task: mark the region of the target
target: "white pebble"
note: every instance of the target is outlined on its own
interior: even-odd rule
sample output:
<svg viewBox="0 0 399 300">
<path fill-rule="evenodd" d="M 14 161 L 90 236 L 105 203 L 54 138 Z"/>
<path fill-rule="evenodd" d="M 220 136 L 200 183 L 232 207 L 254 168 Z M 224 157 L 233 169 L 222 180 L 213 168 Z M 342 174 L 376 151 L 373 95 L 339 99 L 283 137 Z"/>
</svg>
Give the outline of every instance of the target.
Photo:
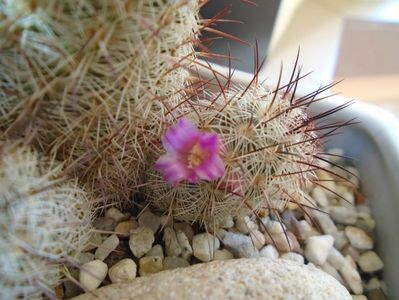
<svg viewBox="0 0 399 300">
<path fill-rule="evenodd" d="M 346 256 L 347 255 L 351 256 L 354 261 L 358 261 L 360 254 L 359 250 L 358 250 L 350 245 L 348 245 L 342 249 L 341 252 L 342 254 Z"/>
<path fill-rule="evenodd" d="M 332 235 L 334 239 L 334 247 L 339 250 L 341 250 L 350 243 L 349 242 L 349 241 L 345 234 L 346 233 L 342 230 L 340 230 L 336 232 L 330 235 Z"/>
<path fill-rule="evenodd" d="M 339 200 L 340 204 L 345 207 L 351 207 L 353 208 L 355 204 L 355 198 L 353 192 L 345 192 L 339 195 L 343 198 L 341 198 Z"/>
<path fill-rule="evenodd" d="M 364 213 L 369 215 L 371 214 L 371 210 L 370 209 L 367 205 L 363 204 L 358 204 L 360 205 L 356 205 L 356 209 L 358 212 L 359 213 Z"/>
<path fill-rule="evenodd" d="M 258 252 L 251 239 L 249 236 L 237 233 L 228 232 L 227 231 L 223 240 L 223 244 L 233 252 L 237 257 L 244 258 L 249 258 L 256 257 L 258 256 Z"/>
<path fill-rule="evenodd" d="M 93 226 L 97 229 L 103 231 L 113 231 L 117 223 L 114 219 L 105 217 L 97 217 L 93 222 Z"/>
<path fill-rule="evenodd" d="M 258 250 L 264 246 L 265 242 L 265 238 L 264 234 L 257 230 L 252 230 L 250 234 L 250 237 L 255 246 Z"/>
<path fill-rule="evenodd" d="M 80 252 L 76 258 L 78 261 L 80 265 L 82 265 L 95 259 L 94 254 L 89 252 L 82 252 L 81 254 Z"/>
<path fill-rule="evenodd" d="M 173 222 L 172 217 L 170 216 L 164 215 L 160 217 L 161 227 L 163 228 L 172 226 Z"/>
<path fill-rule="evenodd" d="M 147 252 L 145 256 L 157 256 L 161 258 L 162 260 L 164 259 L 164 255 L 162 246 L 158 244 L 156 244 Z"/>
<path fill-rule="evenodd" d="M 374 229 L 376 225 L 376 221 L 370 216 L 372 215 L 362 212 L 358 212 L 357 215 L 357 221 L 355 225 L 355 227 L 361 228 L 367 232 L 372 232 Z"/>
<path fill-rule="evenodd" d="M 131 234 L 129 240 L 129 246 L 134 256 L 138 258 L 142 257 L 145 254 L 152 248 L 152 245 L 155 239 L 154 237 L 154 233 L 150 228 L 144 227 L 139 227 L 135 229 L 134 229 Z"/>
<path fill-rule="evenodd" d="M 102 282 L 105 278 L 107 274 L 108 268 L 106 264 L 100 260 L 95 260 L 82 265 L 79 275 L 79 281 L 84 288 L 88 291 L 92 291 L 98 287 Z"/>
<path fill-rule="evenodd" d="M 272 245 L 267 245 L 260 250 L 259 255 L 261 257 L 266 257 L 271 259 L 275 259 L 279 258 L 279 254 L 276 248 Z"/>
<path fill-rule="evenodd" d="M 201 233 L 203 234 L 198 234 L 193 237 L 193 245 L 192 243 L 193 252 L 194 256 L 200 260 L 204 262 L 208 262 L 213 259 L 215 250 L 219 249 L 220 245 L 220 243 L 218 239 L 211 234 L 207 233 Z"/>
<path fill-rule="evenodd" d="M 187 238 L 189 239 L 190 243 L 192 243 L 193 235 L 194 237 L 194 232 L 191 225 L 190 224 L 185 222 L 180 222 L 182 223 L 176 223 L 174 224 L 174 228 L 176 232 L 180 230 L 180 231 L 184 232 Z"/>
<path fill-rule="evenodd" d="M 224 260 L 233 259 L 234 257 L 234 256 L 231 252 L 226 249 L 219 250 L 219 249 L 215 251 L 214 256 L 214 260 Z"/>
<path fill-rule="evenodd" d="M 341 276 L 336 269 L 327 262 L 320 267 L 325 271 L 325 272 L 329 274 L 333 277 L 343 285 L 346 287 L 347 287 L 345 282 Z"/>
<path fill-rule="evenodd" d="M 327 258 L 327 262 L 331 264 L 335 269 L 339 270 L 343 265 L 345 261 L 345 259 L 344 257 L 336 248 L 332 247 Z"/>
<path fill-rule="evenodd" d="M 318 186 L 314 187 L 311 193 L 312 198 L 322 207 L 326 207 L 329 205 L 329 201 L 327 197 L 326 193 L 324 189 Z"/>
<path fill-rule="evenodd" d="M 309 237 L 306 241 L 305 251 L 304 253 L 306 258 L 311 262 L 317 265 L 323 265 L 326 261 L 330 251 L 333 246 L 334 240 L 332 236 L 328 235 L 323 235 L 319 236 L 313 236 Z"/>
<path fill-rule="evenodd" d="M 234 225 L 234 221 L 232 216 L 230 215 L 226 216 L 221 222 L 220 227 L 223 228 L 227 229 L 233 227 Z"/>
<path fill-rule="evenodd" d="M 178 232 L 177 230 L 177 239 L 181 249 L 181 255 L 184 259 L 188 260 L 191 256 L 193 253 L 193 251 L 189 241 L 187 237 L 184 232 L 179 230 Z"/>
<path fill-rule="evenodd" d="M 165 250 L 166 256 L 180 256 L 182 249 L 177 239 L 176 233 L 175 232 L 171 227 L 167 227 L 164 231 L 163 239 L 165 243 Z"/>
<path fill-rule="evenodd" d="M 328 160 L 336 164 L 342 164 L 343 161 L 344 151 L 342 148 L 332 148 L 328 149 L 327 153 L 332 154 L 328 156 Z"/>
<path fill-rule="evenodd" d="M 95 258 L 103 261 L 104 259 L 108 257 L 111 252 L 114 251 L 119 244 L 119 239 L 116 234 L 113 234 L 106 239 L 105 239 L 103 243 L 96 249 L 95 254 Z"/>
<path fill-rule="evenodd" d="M 347 226 L 345 229 L 345 233 L 348 238 L 351 245 L 356 248 L 362 250 L 368 250 L 373 248 L 373 240 L 369 237 L 365 231 L 359 228 L 351 226 Z"/>
<path fill-rule="evenodd" d="M 227 231 L 225 229 L 219 228 L 221 229 L 218 229 L 216 233 L 216 237 L 220 240 L 224 240 L 223 239 Z"/>
<path fill-rule="evenodd" d="M 381 287 L 381 285 L 379 279 L 376 277 L 374 277 L 370 279 L 365 285 L 366 290 L 369 291 L 373 290 L 374 289 L 380 289 Z"/>
<path fill-rule="evenodd" d="M 357 213 L 355 208 L 354 207 L 336 206 L 332 206 L 334 207 L 330 207 L 330 215 L 333 220 L 337 223 L 347 225 L 352 225 L 356 223 L 357 219 Z"/>
<path fill-rule="evenodd" d="M 322 187 L 325 191 L 327 196 L 332 198 L 336 196 L 335 195 L 333 192 L 335 192 L 336 188 L 336 184 L 333 177 L 327 172 L 322 170 L 318 170 L 316 171 L 318 179 L 320 180 L 320 185 L 324 186 L 324 188 Z"/>
<path fill-rule="evenodd" d="M 359 273 L 356 268 L 356 265 L 351 256 L 346 256 L 345 258 L 345 262 L 342 267 L 339 271 L 342 276 L 349 287 L 355 294 L 361 294 L 363 293 L 363 289 L 361 277 Z"/>
<path fill-rule="evenodd" d="M 236 218 L 235 225 L 235 226 L 241 233 L 246 234 L 253 230 L 258 229 L 256 224 L 248 217 L 250 216 L 241 217 L 243 216 L 239 216 Z"/>
<path fill-rule="evenodd" d="M 276 235 L 284 233 L 286 230 L 286 226 L 282 223 L 277 221 L 271 220 L 268 218 L 264 219 L 266 220 L 262 220 L 263 224 L 264 224 L 266 229 L 265 232 L 267 232 L 272 235 Z"/>
<path fill-rule="evenodd" d="M 326 213 L 315 210 L 313 211 L 313 215 L 316 219 L 322 230 L 324 234 L 328 234 L 331 235 L 337 232 L 337 228 L 335 224 L 328 214 Z"/>
<path fill-rule="evenodd" d="M 114 283 L 129 282 L 136 278 L 137 267 L 135 262 L 131 259 L 126 258 L 118 262 L 109 269 L 108 274 L 113 284 Z"/>
<path fill-rule="evenodd" d="M 363 295 L 352 295 L 352 300 L 367 300 L 367 297 Z"/>
<path fill-rule="evenodd" d="M 89 239 L 87 243 L 87 246 L 82 250 L 85 251 L 89 251 L 95 249 L 101 244 L 104 239 L 104 236 L 101 234 L 97 232 L 92 232 Z"/>
<path fill-rule="evenodd" d="M 375 272 L 380 270 L 383 269 L 384 265 L 383 261 L 380 258 L 374 251 L 368 251 L 366 252 L 361 254 L 357 261 L 362 271 L 366 272 L 367 273 Z"/>
<path fill-rule="evenodd" d="M 115 233 L 121 236 L 122 237 L 128 237 L 131 233 L 131 231 L 138 227 L 138 223 L 136 221 L 132 220 L 127 220 L 129 221 L 123 221 L 119 223 L 118 224 L 115 228 Z"/>
<path fill-rule="evenodd" d="M 289 260 L 294 261 L 300 264 L 304 264 L 304 257 L 300 254 L 293 252 L 286 252 L 288 253 L 283 253 L 280 257 L 281 259 L 285 259 Z"/>
<path fill-rule="evenodd" d="M 305 220 L 302 220 L 297 223 L 297 227 L 298 233 L 301 239 L 304 240 L 305 240 L 311 236 L 320 235 L 320 233 Z"/>
<path fill-rule="evenodd" d="M 138 219 L 139 226 L 143 227 L 147 227 L 151 229 L 154 233 L 158 230 L 161 224 L 161 220 L 160 217 L 152 213 L 151 211 L 147 210 L 140 215 Z"/>
<path fill-rule="evenodd" d="M 106 210 L 105 215 L 106 218 L 110 218 L 114 220 L 115 222 L 119 222 L 128 219 L 130 215 L 129 214 L 125 214 L 121 212 L 121 211 L 116 208 L 113 208 L 113 207 Z"/>
</svg>

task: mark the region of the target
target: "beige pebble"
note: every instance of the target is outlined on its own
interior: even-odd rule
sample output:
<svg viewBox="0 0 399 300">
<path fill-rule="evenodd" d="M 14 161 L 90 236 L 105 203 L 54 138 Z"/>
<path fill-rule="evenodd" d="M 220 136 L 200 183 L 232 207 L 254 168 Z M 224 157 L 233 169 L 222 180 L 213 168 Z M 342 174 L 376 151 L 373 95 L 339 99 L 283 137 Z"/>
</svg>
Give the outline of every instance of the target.
<svg viewBox="0 0 399 300">
<path fill-rule="evenodd" d="M 361 277 L 358 271 L 357 272 L 356 264 L 353 260 L 352 257 L 347 255 L 345 258 L 345 262 L 339 271 L 345 281 L 354 294 L 362 294 L 363 292 L 363 287 Z"/>
<path fill-rule="evenodd" d="M 97 288 L 102 282 L 105 278 L 107 274 L 108 268 L 106 264 L 100 260 L 94 260 L 92 261 L 87 263 L 83 265 L 82 265 L 81 269 L 79 273 L 79 281 L 86 290 L 91 291 Z"/>
<path fill-rule="evenodd" d="M 219 249 L 220 245 L 220 243 L 218 239 L 211 234 L 207 233 L 204 233 L 200 234 L 194 235 L 192 247 L 193 249 L 193 253 L 195 257 L 204 262 L 208 262 L 213 259 L 214 253 L 215 250 Z"/>
<path fill-rule="evenodd" d="M 220 227 L 226 229 L 230 228 L 234 226 L 234 221 L 232 216 L 231 215 L 227 215 L 221 222 Z"/>
<path fill-rule="evenodd" d="M 329 201 L 327 197 L 326 193 L 324 189 L 318 186 L 314 187 L 311 193 L 312 198 L 322 207 L 326 207 L 329 205 Z"/>
<path fill-rule="evenodd" d="M 127 220 L 129 221 L 123 221 L 119 223 L 118 224 L 115 228 L 115 233 L 120 236 L 123 237 L 129 237 L 131 233 L 131 231 L 137 228 L 138 226 L 138 225 L 137 221 L 131 220 Z"/>
<path fill-rule="evenodd" d="M 355 248 L 361 250 L 369 250 L 373 248 L 373 241 L 371 237 L 367 235 L 367 233 L 363 230 L 359 228 L 351 226 L 347 226 L 345 229 L 345 233 L 351 245 Z"/>
<path fill-rule="evenodd" d="M 152 245 L 155 239 L 154 237 L 154 233 L 150 228 L 144 227 L 139 227 L 135 229 L 134 229 L 131 234 L 129 240 L 129 246 L 134 256 L 138 258 L 142 257 L 145 254 L 152 248 Z"/>
<path fill-rule="evenodd" d="M 360 254 L 359 250 L 358 250 L 350 245 L 348 245 L 342 249 L 341 252 L 344 256 L 348 255 L 351 256 L 354 261 L 358 261 Z"/>
<path fill-rule="evenodd" d="M 155 234 L 161 225 L 161 221 L 160 217 L 151 212 L 152 211 L 147 210 L 140 215 L 138 219 L 139 226 L 146 227 L 150 228 Z"/>
<path fill-rule="evenodd" d="M 221 249 L 223 250 L 217 249 L 214 254 L 214 260 L 224 260 L 233 259 L 234 257 L 234 256 L 231 252 L 226 249 Z"/>
<path fill-rule="evenodd" d="M 119 244 L 119 240 L 116 234 L 113 234 L 108 237 L 108 238 L 104 240 L 102 244 L 96 249 L 95 254 L 95 258 L 103 261 L 103 260 L 107 258 L 112 251 L 114 251 Z"/>
<path fill-rule="evenodd" d="M 163 270 L 168 270 L 173 269 L 186 267 L 190 265 L 188 261 L 182 257 L 168 256 L 163 260 Z"/>
<path fill-rule="evenodd" d="M 325 191 L 326 195 L 331 198 L 333 198 L 337 196 L 332 192 L 335 192 L 336 188 L 336 184 L 333 177 L 327 172 L 322 170 L 317 170 L 316 172 L 317 176 L 320 181 L 320 185 L 324 186 L 324 188 L 322 187 Z"/>
<path fill-rule="evenodd" d="M 191 256 L 193 253 L 193 251 L 188 238 L 187 237 L 184 232 L 179 230 L 176 235 L 177 237 L 177 239 L 181 249 L 181 255 L 184 259 L 188 260 Z"/>
<path fill-rule="evenodd" d="M 266 243 L 266 244 L 270 244 L 274 245 L 279 252 L 289 252 L 291 251 L 295 252 L 299 252 L 303 251 L 299 243 L 294 234 L 288 231 L 284 234 L 284 233 L 277 235 L 271 236 L 266 233 L 265 235 Z"/>
<path fill-rule="evenodd" d="M 262 248 L 264 246 L 265 242 L 265 238 L 264 234 L 257 230 L 253 230 L 252 232 L 251 230 L 250 237 L 251 239 L 254 244 L 254 245 L 258 250 Z"/>
<path fill-rule="evenodd" d="M 361 270 L 367 273 L 370 273 L 378 271 L 384 268 L 384 264 L 383 262 L 377 254 L 376 252 L 372 251 L 368 251 L 361 254 L 357 261 Z"/>
<path fill-rule="evenodd" d="M 139 259 L 139 272 L 140 276 L 145 276 L 160 272 L 163 268 L 163 265 L 161 257 L 155 256 L 146 256 Z"/>
<path fill-rule="evenodd" d="M 137 267 L 135 262 L 131 259 L 126 258 L 128 259 L 123 259 L 114 265 L 109 269 L 108 274 L 112 282 L 112 283 L 116 283 L 127 282 L 132 280 L 136 277 Z"/>
<path fill-rule="evenodd" d="M 84 252 L 89 251 L 95 249 L 101 244 L 105 237 L 105 235 L 103 235 L 97 232 L 92 232 L 86 246 L 83 250 Z"/>
<path fill-rule="evenodd" d="M 189 223 L 183 222 L 179 222 L 181 223 L 175 223 L 174 226 L 173 225 L 175 232 L 180 231 L 184 232 L 187 238 L 189 239 L 190 243 L 192 243 L 192 240 L 194 236 L 194 232 L 191 225 Z"/>
<path fill-rule="evenodd" d="M 147 252 L 145 256 L 157 256 L 161 258 L 163 260 L 164 258 L 164 254 L 162 245 L 156 244 Z"/>
<path fill-rule="evenodd" d="M 235 227 L 243 234 L 248 234 L 253 230 L 258 229 L 257 225 L 251 220 L 249 216 L 247 216 L 241 217 L 243 216 L 238 216 L 235 221 Z"/>
<path fill-rule="evenodd" d="M 163 238 L 165 245 L 165 250 L 166 256 L 180 256 L 182 249 L 178 241 L 175 231 L 170 227 L 165 227 L 164 232 Z"/>
<path fill-rule="evenodd" d="M 116 208 L 112 207 L 112 208 L 107 209 L 105 213 L 105 217 L 113 219 L 116 223 L 126 220 L 130 217 L 130 214 L 127 213 L 127 214 L 122 213 L 121 211 Z"/>
</svg>

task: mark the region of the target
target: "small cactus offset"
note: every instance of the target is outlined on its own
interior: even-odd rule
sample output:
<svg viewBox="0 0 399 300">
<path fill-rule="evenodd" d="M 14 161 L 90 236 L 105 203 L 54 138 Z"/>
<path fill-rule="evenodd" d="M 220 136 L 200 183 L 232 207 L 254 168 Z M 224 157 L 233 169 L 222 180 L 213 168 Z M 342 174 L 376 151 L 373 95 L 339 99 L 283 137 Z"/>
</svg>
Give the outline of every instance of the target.
<svg viewBox="0 0 399 300">
<path fill-rule="evenodd" d="M 293 93 L 297 80 L 291 82 L 283 88 L 272 89 L 263 87 L 254 79 L 247 87 L 230 83 L 218 91 L 202 93 L 188 105 L 182 105 L 172 113 L 174 118 L 165 119 L 165 132 L 154 152 L 155 167 L 148 173 L 146 193 L 151 204 L 166 214 L 170 214 L 177 219 L 189 222 L 199 222 L 211 229 L 228 216 L 238 216 L 242 210 L 251 211 L 256 215 L 275 214 L 284 209 L 289 202 L 294 203 L 302 208 L 313 207 L 314 204 L 305 193 L 306 186 L 316 180 L 315 171 L 325 165 L 325 161 L 318 157 L 320 143 L 314 121 L 335 111 L 329 111 L 318 116 L 309 117 L 307 107 L 313 102 L 318 100 L 317 96 L 323 89 L 298 99 Z M 339 128 L 343 124 L 332 124 L 329 129 Z"/>
<path fill-rule="evenodd" d="M 175 0 L 94 1 L 84 0 L 41 1 L 0 0 L 0 7 L 5 15 L 0 27 L 5 33 L 1 39 L 2 46 L 0 60 L 0 126 L 8 137 L 40 132 L 35 135 L 35 140 L 40 149 L 61 161 L 65 161 L 69 169 L 87 189 L 95 194 L 100 206 L 125 203 L 142 182 L 142 174 L 147 146 L 154 136 L 159 136 L 159 118 L 169 108 L 163 104 L 166 98 L 171 105 L 179 102 L 189 76 L 190 65 L 194 64 L 194 47 L 201 26 L 198 15 L 199 4 L 195 1 Z"/>
<path fill-rule="evenodd" d="M 7 144 L 2 142 L 0 146 L 0 262 L 0 299 L 41 299 L 42 294 L 49 295 L 53 294 L 52 288 L 59 283 L 62 276 L 62 264 L 68 262 L 68 258 L 77 254 L 85 247 L 91 232 L 92 209 L 85 193 L 77 187 L 76 180 L 66 180 L 61 174 L 60 166 L 55 166 L 40 157 L 38 153 L 27 147 L 15 142 Z"/>
</svg>

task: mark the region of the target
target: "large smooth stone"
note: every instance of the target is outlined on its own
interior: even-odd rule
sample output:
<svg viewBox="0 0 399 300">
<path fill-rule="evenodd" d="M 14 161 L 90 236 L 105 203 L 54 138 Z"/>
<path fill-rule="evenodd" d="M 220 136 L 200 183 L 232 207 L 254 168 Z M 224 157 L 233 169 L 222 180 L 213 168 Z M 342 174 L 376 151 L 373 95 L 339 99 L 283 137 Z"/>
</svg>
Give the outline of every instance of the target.
<svg viewBox="0 0 399 300">
<path fill-rule="evenodd" d="M 190 267 L 161 272 L 147 277 L 137 278 L 131 283 L 109 285 L 75 298 L 75 300 L 92 300 L 97 299 L 134 300 L 160 300 L 171 299 L 176 300 L 193 299 L 228 299 L 232 300 L 245 299 L 280 299 L 335 300 L 352 300 L 350 294 L 340 283 L 331 276 L 311 265 L 301 265 L 293 261 L 280 259 L 274 260 L 266 258 L 258 258 L 256 259 L 238 259 L 198 264 Z"/>
</svg>

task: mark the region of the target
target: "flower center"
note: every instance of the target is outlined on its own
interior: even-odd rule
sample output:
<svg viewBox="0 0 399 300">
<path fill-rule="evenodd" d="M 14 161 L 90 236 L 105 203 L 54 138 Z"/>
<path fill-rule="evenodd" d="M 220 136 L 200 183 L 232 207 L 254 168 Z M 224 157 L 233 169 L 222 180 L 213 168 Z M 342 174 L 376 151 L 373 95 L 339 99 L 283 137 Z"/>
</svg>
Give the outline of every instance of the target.
<svg viewBox="0 0 399 300">
<path fill-rule="evenodd" d="M 187 158 L 188 167 L 190 168 L 194 168 L 200 165 L 204 160 L 206 156 L 206 154 L 201 148 L 198 144 L 195 144 L 190 151 Z"/>
</svg>

